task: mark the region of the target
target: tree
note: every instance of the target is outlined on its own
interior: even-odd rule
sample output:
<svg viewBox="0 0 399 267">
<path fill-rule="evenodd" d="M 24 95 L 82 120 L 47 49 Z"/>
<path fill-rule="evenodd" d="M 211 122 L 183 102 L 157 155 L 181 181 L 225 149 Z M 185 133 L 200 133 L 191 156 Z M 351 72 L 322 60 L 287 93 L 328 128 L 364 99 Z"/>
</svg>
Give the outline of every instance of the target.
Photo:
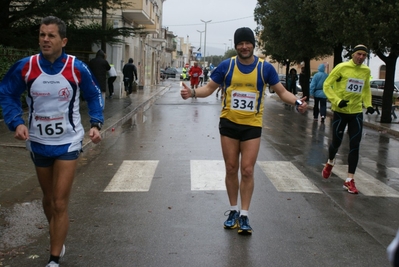
<svg viewBox="0 0 399 267">
<path fill-rule="evenodd" d="M 304 60 L 306 69 L 307 60 L 322 58 L 334 53 L 334 66 L 343 61 L 342 54 L 344 49 L 350 53 L 351 49 L 358 44 L 363 44 L 367 46 L 386 63 L 386 86 L 384 92 L 381 122 L 387 123 L 391 122 L 391 109 L 396 61 L 399 54 L 399 31 L 395 30 L 399 27 L 399 2 L 395 0 L 371 0 L 367 1 L 337 0 L 259 0 L 255 10 L 255 20 L 258 24 L 257 31 L 260 37 L 260 44 L 265 55 L 270 55 L 272 59 L 284 64 L 288 59 L 290 63 L 298 63 Z"/>
<path fill-rule="evenodd" d="M 317 32 L 317 25 L 313 19 L 312 15 L 315 11 L 313 5 L 309 5 L 305 0 L 259 0 L 255 10 L 255 21 L 259 24 L 256 31 L 260 36 L 259 43 L 265 55 L 267 55 L 278 62 L 287 66 L 286 74 L 291 64 L 299 64 L 304 63 L 305 71 L 305 79 L 310 80 L 310 60 L 316 58 L 322 58 L 332 54 L 332 49 L 330 45 L 320 38 Z M 303 91 L 303 95 L 309 98 L 309 84 L 305 84 Z"/>
<path fill-rule="evenodd" d="M 234 49 L 228 49 L 225 53 L 223 57 L 225 59 L 232 57 L 237 55 L 237 51 Z"/>
<path fill-rule="evenodd" d="M 375 0 L 363 1 L 341 0 L 318 0 L 320 1 L 306 0 L 310 3 L 316 6 L 317 12 L 313 13 L 317 16 L 318 25 L 328 34 L 323 34 L 323 38 L 334 44 L 337 50 L 335 50 L 334 65 L 339 62 L 335 60 L 339 57 L 341 58 L 342 46 L 350 52 L 350 48 L 358 44 L 363 44 L 369 47 L 386 65 L 385 88 L 383 96 L 383 102 L 381 118 L 381 122 L 388 123 L 392 122 L 391 114 L 391 110 L 396 62 L 399 55 L 399 32 L 396 30 L 399 26 L 399 19 L 397 14 L 399 13 L 399 2 L 395 0 Z"/>
<path fill-rule="evenodd" d="M 385 87 L 382 100 L 383 102 L 381 118 L 381 123 L 392 123 L 391 111 L 394 87 L 394 82 L 396 67 L 396 62 L 399 55 L 399 33 L 397 30 L 399 27 L 399 20 L 398 16 L 399 12 L 399 2 L 395 0 L 384 0 L 384 5 L 379 1 L 373 0 L 375 1 L 368 1 L 370 9 L 373 12 L 373 16 L 367 20 L 368 31 L 368 35 L 370 47 L 386 65 Z"/>
<path fill-rule="evenodd" d="M 84 1 L 78 0 L 67 0 L 65 1 L 51 0 L 38 1 L 34 0 L 3 0 L 0 4 L 0 35 L 8 37 L 0 39 L 1 45 L 24 49 L 37 47 L 37 42 L 40 19 L 51 14 L 64 20 L 68 28 L 67 33 L 69 41 L 68 46 L 69 49 L 83 50 L 84 49 L 90 51 L 92 43 L 109 42 L 107 43 L 121 42 L 121 37 L 132 35 L 137 29 L 127 27 L 114 29 L 112 25 L 107 24 L 106 20 L 102 20 L 102 25 L 93 21 L 90 23 L 84 19 L 84 14 L 91 14 L 96 10 L 104 12 L 109 9 L 127 7 L 121 0 L 88 0 Z"/>
</svg>

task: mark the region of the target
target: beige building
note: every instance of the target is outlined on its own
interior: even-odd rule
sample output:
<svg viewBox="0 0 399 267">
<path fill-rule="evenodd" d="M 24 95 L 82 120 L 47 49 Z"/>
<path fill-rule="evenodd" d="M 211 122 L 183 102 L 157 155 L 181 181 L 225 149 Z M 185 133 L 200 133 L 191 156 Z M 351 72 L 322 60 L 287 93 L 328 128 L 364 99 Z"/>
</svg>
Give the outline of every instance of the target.
<svg viewBox="0 0 399 267">
<path fill-rule="evenodd" d="M 126 7 L 113 9 L 108 11 L 107 22 L 115 28 L 120 27 L 130 27 L 138 29 L 137 33 L 129 37 L 123 39 L 123 43 L 115 44 L 107 44 L 106 52 L 109 63 L 114 65 L 118 73 L 118 77 L 114 84 L 115 88 L 115 97 L 121 97 L 125 96 L 123 82 L 123 76 L 122 72 L 123 66 L 127 63 L 129 58 L 133 58 L 138 72 L 138 85 L 141 89 L 147 86 L 158 84 L 160 75 L 160 68 L 164 68 L 171 65 L 173 60 L 173 55 L 176 51 L 176 40 L 173 33 L 162 27 L 162 22 L 163 2 L 166 0 L 121 0 Z M 93 14 L 88 15 L 87 20 L 93 21 L 101 21 L 101 13 Z M 97 44 L 92 46 L 93 58 L 100 47 Z"/>
</svg>

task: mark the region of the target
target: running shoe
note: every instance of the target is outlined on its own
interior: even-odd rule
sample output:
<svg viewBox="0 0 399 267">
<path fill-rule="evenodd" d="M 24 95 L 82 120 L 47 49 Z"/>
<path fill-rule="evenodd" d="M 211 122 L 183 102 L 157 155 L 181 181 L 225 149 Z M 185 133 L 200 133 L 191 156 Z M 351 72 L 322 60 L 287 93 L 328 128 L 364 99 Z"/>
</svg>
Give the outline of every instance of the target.
<svg viewBox="0 0 399 267">
<path fill-rule="evenodd" d="M 52 261 L 45 266 L 47 267 L 59 267 L 59 264 L 54 262 L 55 261 Z"/>
<path fill-rule="evenodd" d="M 344 189 L 348 190 L 349 193 L 354 194 L 358 194 L 358 191 L 355 185 L 354 179 L 350 180 L 349 182 L 345 182 L 343 186 Z"/>
<path fill-rule="evenodd" d="M 251 235 L 252 233 L 252 229 L 250 225 L 249 224 L 249 218 L 246 216 L 240 216 L 238 220 L 239 224 L 238 234 L 245 235 Z"/>
<path fill-rule="evenodd" d="M 325 119 L 325 117 L 323 115 L 321 118 L 321 122 L 324 123 Z"/>
<path fill-rule="evenodd" d="M 326 163 L 322 171 L 322 174 L 323 178 L 328 179 L 331 175 L 332 169 L 333 167 L 334 166 L 328 163 Z"/>
<path fill-rule="evenodd" d="M 240 215 L 239 211 L 231 210 L 229 214 L 226 213 L 230 211 L 226 211 L 224 215 L 227 216 L 228 216 L 228 218 L 224 223 L 224 228 L 227 229 L 234 229 L 238 227 L 238 223 L 239 213 Z"/>
</svg>

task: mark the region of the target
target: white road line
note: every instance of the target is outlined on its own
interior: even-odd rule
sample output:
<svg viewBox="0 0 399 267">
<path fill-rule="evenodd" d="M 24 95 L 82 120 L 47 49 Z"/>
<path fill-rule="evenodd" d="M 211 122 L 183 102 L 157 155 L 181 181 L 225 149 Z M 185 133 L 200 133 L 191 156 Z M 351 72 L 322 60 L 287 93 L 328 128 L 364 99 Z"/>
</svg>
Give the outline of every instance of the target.
<svg viewBox="0 0 399 267">
<path fill-rule="evenodd" d="M 389 167 L 388 169 L 398 174 L 399 174 L 399 168 L 393 167 Z"/>
<path fill-rule="evenodd" d="M 191 176 L 191 190 L 195 191 L 206 190 L 226 190 L 225 185 L 225 168 L 224 161 L 220 160 L 190 160 Z"/>
<path fill-rule="evenodd" d="M 273 184 L 278 192 L 294 192 L 315 193 L 322 194 L 322 191 L 309 181 L 305 175 L 297 168 L 290 162 L 284 161 L 257 161 L 258 164 L 267 177 Z"/>
<path fill-rule="evenodd" d="M 376 179 L 372 176 L 358 168 L 357 169 L 354 177 L 356 186 L 359 192 L 367 196 L 388 197 L 399 197 L 399 192 L 388 186 L 382 182 Z M 348 166 L 346 165 L 335 165 L 332 170 L 334 174 L 340 177 L 341 179 L 346 180 L 347 176 Z"/>
<path fill-rule="evenodd" d="M 103 192 L 140 192 L 149 191 L 151 183 L 155 173 L 158 163 L 158 161 L 140 161 L 124 160 L 121 165 L 108 185 Z"/>
</svg>

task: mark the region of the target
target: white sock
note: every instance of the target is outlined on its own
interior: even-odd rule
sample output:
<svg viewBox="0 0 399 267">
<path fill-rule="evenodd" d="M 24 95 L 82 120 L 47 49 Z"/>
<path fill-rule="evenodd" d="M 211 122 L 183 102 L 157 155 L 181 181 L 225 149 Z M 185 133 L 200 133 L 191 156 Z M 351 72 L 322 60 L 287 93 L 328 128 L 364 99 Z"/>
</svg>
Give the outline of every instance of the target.
<svg viewBox="0 0 399 267">
<path fill-rule="evenodd" d="M 249 213 L 248 210 L 241 210 L 240 212 L 240 216 L 247 216 L 247 218 Z"/>
<path fill-rule="evenodd" d="M 231 206 L 230 209 L 232 211 L 239 211 L 237 204 L 236 206 Z"/>
<path fill-rule="evenodd" d="M 329 164 L 333 166 L 334 166 L 335 163 L 335 159 L 332 160 L 328 159 L 328 164 Z"/>
<path fill-rule="evenodd" d="M 349 178 L 349 176 L 346 180 L 346 182 L 350 182 L 353 178 Z"/>
</svg>

